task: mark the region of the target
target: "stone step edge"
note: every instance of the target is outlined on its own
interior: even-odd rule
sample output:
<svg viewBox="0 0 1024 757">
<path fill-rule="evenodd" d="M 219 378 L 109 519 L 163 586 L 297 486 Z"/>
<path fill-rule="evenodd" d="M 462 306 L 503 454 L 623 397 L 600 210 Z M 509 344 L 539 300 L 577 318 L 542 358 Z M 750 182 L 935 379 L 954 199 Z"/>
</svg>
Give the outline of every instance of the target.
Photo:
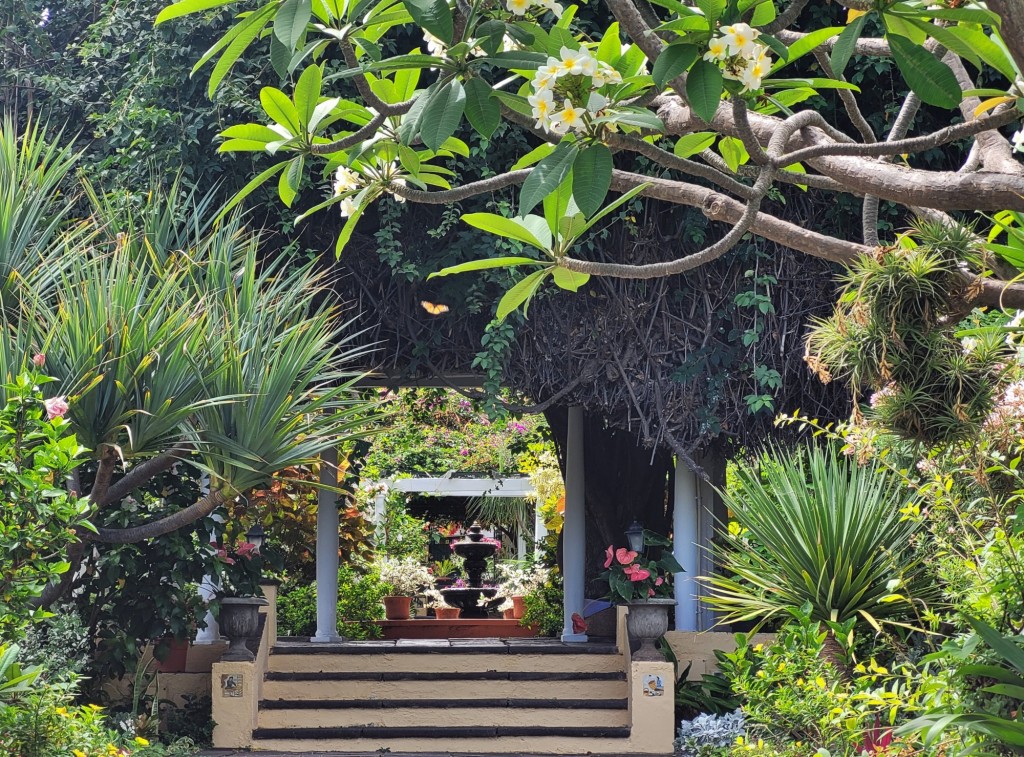
<svg viewBox="0 0 1024 757">
<path fill-rule="evenodd" d="M 507 655 L 516 656 L 523 655 L 564 656 L 621 655 L 621 651 L 614 645 L 591 645 L 574 647 L 570 644 L 563 647 L 554 646 L 504 645 L 474 645 L 470 644 L 441 647 L 411 645 L 391 646 L 356 646 L 313 643 L 306 645 L 297 646 L 285 645 L 276 645 L 270 648 L 271 656 L 336 655 L 431 655 Z"/>
<path fill-rule="evenodd" d="M 630 738 L 631 727 L 529 726 L 464 726 L 450 727 L 439 726 L 365 726 L 310 728 L 256 728 L 251 736 L 255 740 L 265 739 L 310 740 L 377 738 L 410 738 L 439 740 L 469 738 L 532 737 L 544 737 L 549 736 L 591 738 Z"/>
<path fill-rule="evenodd" d="M 531 699 L 498 698 L 494 699 L 463 699 L 441 700 L 420 699 L 402 700 L 389 699 L 373 700 L 295 700 L 291 699 L 263 700 L 259 703 L 259 710 L 297 710 L 365 709 L 369 710 L 388 709 L 404 709 L 408 708 L 445 710 L 460 708 L 485 709 L 523 709 L 624 710 L 628 709 L 628 699 Z"/>
<path fill-rule="evenodd" d="M 300 672 L 278 672 L 270 671 L 265 674 L 265 681 L 297 681 L 301 682 L 324 681 L 361 681 L 384 682 L 423 681 L 605 681 L 626 681 L 625 671 L 605 672 L 541 672 L 519 671 L 464 671 L 460 672 L 448 671 L 442 672 L 388 671 L 364 672 L 354 671 Z"/>
</svg>

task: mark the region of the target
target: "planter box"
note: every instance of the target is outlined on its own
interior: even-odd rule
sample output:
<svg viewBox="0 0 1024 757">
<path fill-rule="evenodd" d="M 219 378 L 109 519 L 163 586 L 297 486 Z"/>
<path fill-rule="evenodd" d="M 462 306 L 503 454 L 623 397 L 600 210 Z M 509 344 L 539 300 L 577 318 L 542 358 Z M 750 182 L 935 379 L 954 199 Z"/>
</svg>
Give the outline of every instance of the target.
<svg viewBox="0 0 1024 757">
<path fill-rule="evenodd" d="M 462 619 L 448 620 L 426 619 L 412 620 L 383 620 L 374 622 L 381 628 L 384 639 L 436 639 L 459 638 L 510 638 L 537 637 L 536 628 L 521 626 L 517 620 L 493 619 Z"/>
</svg>

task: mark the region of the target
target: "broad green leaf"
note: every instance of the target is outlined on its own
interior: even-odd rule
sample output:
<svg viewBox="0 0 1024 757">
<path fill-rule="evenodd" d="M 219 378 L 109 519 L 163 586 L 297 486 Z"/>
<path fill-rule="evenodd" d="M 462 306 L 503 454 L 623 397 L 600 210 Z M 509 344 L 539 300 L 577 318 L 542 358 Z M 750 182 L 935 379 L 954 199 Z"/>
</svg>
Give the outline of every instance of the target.
<svg viewBox="0 0 1024 757">
<path fill-rule="evenodd" d="M 965 26 L 949 27 L 949 31 L 960 37 L 975 50 L 979 57 L 999 72 L 1010 81 L 1015 81 L 1018 76 L 1015 65 L 1003 46 L 995 41 L 979 29 Z"/>
<path fill-rule="evenodd" d="M 828 78 L 774 78 L 763 80 L 762 85 L 766 88 L 770 87 L 780 89 L 802 88 L 825 89 L 846 89 L 860 93 L 860 88 L 852 83 Z"/>
<path fill-rule="evenodd" d="M 980 59 L 975 48 L 955 32 L 955 28 L 946 28 L 918 19 L 908 19 L 908 22 L 920 29 L 926 34 L 940 43 L 949 50 L 973 64 L 976 68 L 981 69 Z"/>
<path fill-rule="evenodd" d="M 913 24 L 908 19 L 898 16 L 892 15 L 882 12 L 882 18 L 886 28 L 886 36 L 901 36 L 918 45 L 924 45 L 928 35 Z"/>
<path fill-rule="evenodd" d="M 247 48 L 261 33 L 271 17 L 274 6 L 272 4 L 252 14 L 229 31 L 222 40 L 231 37 L 230 42 L 226 45 L 211 74 L 207 89 L 208 96 L 212 98 L 218 86 Z M 212 52 L 219 48 L 216 43 L 207 54 L 212 57 Z M 205 57 L 197 63 L 193 72 L 209 57 Z"/>
<path fill-rule="evenodd" d="M 722 73 L 718 66 L 702 59 L 695 62 L 687 78 L 686 92 L 687 98 L 695 114 L 707 123 L 711 122 L 719 106 L 724 88 L 724 83 Z"/>
<path fill-rule="evenodd" d="M 287 78 L 290 72 L 290 65 L 292 57 L 292 51 L 287 48 L 273 33 L 270 37 L 270 58 L 272 66 L 274 70 L 282 80 Z"/>
<path fill-rule="evenodd" d="M 260 93 L 260 100 L 265 112 L 275 122 L 285 127 L 293 135 L 301 134 L 303 130 L 299 122 L 299 116 L 293 103 L 282 91 L 273 87 L 264 87 Z"/>
<path fill-rule="evenodd" d="M 549 143 L 544 143 L 529 152 L 513 164 L 510 169 L 513 171 L 520 170 L 535 164 L 549 155 L 554 151 L 555 146 Z"/>
<path fill-rule="evenodd" d="M 247 183 L 220 211 L 215 220 L 219 222 L 226 216 L 238 205 L 242 202 L 256 189 L 283 169 L 288 165 L 288 161 L 284 161 L 269 168 L 262 172 Z"/>
<path fill-rule="evenodd" d="M 428 102 L 430 94 L 430 90 L 424 90 L 417 94 L 408 112 L 403 116 L 398 129 L 398 136 L 401 143 L 410 146 L 418 134 L 423 114 L 425 107 Z"/>
<path fill-rule="evenodd" d="M 776 9 L 773 0 L 759 0 L 750 19 L 750 24 L 755 27 L 765 26 L 775 20 L 776 16 Z"/>
<path fill-rule="evenodd" d="M 619 25 L 617 21 L 611 24 L 605 32 L 598 46 L 595 57 L 599 60 L 613 66 L 621 56 L 621 40 L 619 32 Z"/>
<path fill-rule="evenodd" d="M 310 19 L 312 8 L 311 0 L 284 0 L 276 14 L 273 26 L 274 34 L 288 50 L 294 50 L 303 36 Z"/>
<path fill-rule="evenodd" d="M 711 29 L 715 28 L 716 23 L 726 9 L 726 4 L 725 0 L 696 0 L 696 5 L 700 8 L 708 22 Z"/>
<path fill-rule="evenodd" d="M 490 258 L 472 261 L 448 267 L 428 275 L 428 280 L 434 278 L 474 271 L 497 268 L 505 268 L 526 265 L 544 265 L 543 262 L 531 258 L 510 256 L 506 257 Z"/>
<path fill-rule="evenodd" d="M 633 188 L 605 207 L 587 221 L 585 225 L 576 232 L 576 236 L 580 236 L 608 215 L 631 200 L 643 191 L 650 185 L 646 183 Z"/>
<path fill-rule="evenodd" d="M 522 304 L 527 304 L 549 271 L 544 269 L 530 274 L 506 292 L 498 304 L 496 315 L 497 321 L 502 321 L 512 312 Z"/>
<path fill-rule="evenodd" d="M 289 161 L 287 169 L 279 176 L 278 193 L 282 201 L 287 207 L 291 207 L 299 187 L 301 183 L 304 165 L 304 156 L 300 155 Z"/>
<path fill-rule="evenodd" d="M 667 82 L 671 81 L 688 69 L 698 56 L 698 50 L 695 45 L 682 43 L 673 43 L 663 48 L 654 64 L 651 75 L 657 87 L 663 88 Z"/>
<path fill-rule="evenodd" d="M 420 123 L 420 135 L 424 144 L 432 150 L 438 150 L 445 141 L 454 134 L 461 120 L 466 104 L 466 94 L 461 82 L 453 77 L 444 86 L 431 92 L 428 100 L 424 107 Z"/>
<path fill-rule="evenodd" d="M 535 70 L 546 64 L 547 56 L 543 53 L 516 50 L 512 51 L 501 52 L 479 59 L 484 62 L 491 63 L 502 68 L 513 70 Z"/>
<path fill-rule="evenodd" d="M 664 124 L 658 116 L 646 110 L 635 108 L 621 108 L 611 114 L 594 119 L 594 124 L 607 123 L 613 123 L 621 125 L 627 125 L 661 132 L 664 128 Z"/>
<path fill-rule="evenodd" d="M 562 289 L 575 292 L 589 281 L 591 274 L 574 272 L 560 266 L 556 266 L 552 272 L 554 283 Z"/>
<path fill-rule="evenodd" d="M 326 117 L 332 113 L 339 104 L 341 98 L 329 98 L 319 103 L 314 109 L 309 121 L 308 128 L 309 132 L 315 132 Z"/>
<path fill-rule="evenodd" d="M 857 18 L 841 32 L 833 47 L 830 57 L 830 62 L 834 73 L 837 77 L 842 76 L 845 69 L 854 52 L 857 40 L 859 39 L 868 16 L 863 14 Z"/>
<path fill-rule="evenodd" d="M 678 157 L 683 158 L 688 158 L 703 151 L 713 144 L 717 136 L 714 132 L 694 132 L 683 136 L 678 139 L 673 149 L 674 154 Z"/>
<path fill-rule="evenodd" d="M 182 0 L 164 8 L 160 11 L 155 20 L 155 25 L 161 24 L 169 20 L 193 13 L 223 6 L 235 3 L 238 0 Z"/>
<path fill-rule="evenodd" d="M 404 5 L 416 24 L 448 44 L 452 42 L 454 31 L 453 17 L 447 0 L 404 0 Z"/>
<path fill-rule="evenodd" d="M 773 65 L 772 72 L 798 59 L 811 52 L 829 39 L 841 33 L 845 27 L 827 27 L 810 32 L 793 42 L 788 48 L 788 55 L 785 59 L 781 59 Z"/>
<path fill-rule="evenodd" d="M 588 217 L 597 212 L 603 203 L 611 184 L 613 165 L 612 153 L 604 144 L 594 143 L 580 150 L 574 161 L 572 171 L 572 195 L 579 209 Z"/>
<path fill-rule="evenodd" d="M 337 240 L 335 250 L 336 258 L 340 258 L 340 255 L 351 238 L 357 224 L 369 202 L 357 203 L 356 209 L 346 220 Z"/>
<path fill-rule="evenodd" d="M 560 233 L 560 223 L 567 214 L 572 203 L 573 188 L 572 183 L 573 175 L 571 171 L 569 176 L 553 191 L 545 196 L 542 203 L 547 232 L 553 237 Z M 574 206 L 574 211 L 578 213 L 578 207 Z M 544 235 L 538 234 L 538 239 Z"/>
<path fill-rule="evenodd" d="M 528 229 L 524 226 L 521 220 L 509 218 L 495 214 L 482 212 L 461 215 L 461 220 L 473 227 L 507 238 L 516 240 L 530 245 L 544 252 L 548 252 L 547 247 Z"/>
<path fill-rule="evenodd" d="M 926 103 L 943 108 L 954 108 L 960 103 L 961 91 L 955 76 L 948 66 L 921 47 L 902 36 L 890 34 L 887 38 L 894 58 L 909 87 Z"/>
<path fill-rule="evenodd" d="M 542 200 L 544 196 L 555 189 L 565 178 L 571 169 L 579 149 L 577 145 L 571 142 L 563 141 L 533 169 L 522 186 L 520 193 L 519 211 L 520 215 L 526 215 Z"/>
<path fill-rule="evenodd" d="M 322 72 L 319 65 L 311 65 L 304 70 L 295 86 L 293 98 L 301 125 L 305 130 L 309 130 L 314 112 L 319 102 L 322 78 Z"/>
<path fill-rule="evenodd" d="M 719 142 L 719 150 L 723 158 L 730 169 L 734 173 L 738 172 L 739 167 L 744 164 L 749 160 L 749 155 L 745 147 L 740 139 L 733 137 L 723 137 Z"/>
<path fill-rule="evenodd" d="M 480 78 L 472 78 L 466 81 L 464 88 L 466 96 L 465 113 L 467 119 L 476 131 L 484 137 L 489 139 L 495 131 L 501 120 L 501 110 L 499 102 L 491 96 L 493 90 L 489 84 Z"/>
<path fill-rule="evenodd" d="M 228 127 L 217 136 L 227 139 L 237 139 L 255 141 L 266 143 L 276 141 L 281 139 L 281 135 L 263 124 L 239 124 Z"/>
</svg>

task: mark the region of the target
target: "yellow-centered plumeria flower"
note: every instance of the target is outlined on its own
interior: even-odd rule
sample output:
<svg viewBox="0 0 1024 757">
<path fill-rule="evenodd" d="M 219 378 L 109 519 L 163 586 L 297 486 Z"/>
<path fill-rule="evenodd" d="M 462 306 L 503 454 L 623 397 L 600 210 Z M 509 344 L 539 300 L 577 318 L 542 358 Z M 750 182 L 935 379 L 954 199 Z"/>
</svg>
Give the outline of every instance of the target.
<svg viewBox="0 0 1024 757">
<path fill-rule="evenodd" d="M 724 61 L 728 56 L 728 49 L 724 38 L 715 37 L 710 40 L 708 44 L 708 52 L 703 56 L 705 60 L 713 62 Z"/>
<path fill-rule="evenodd" d="M 597 62 L 586 49 L 577 50 L 573 50 L 563 45 L 560 51 L 561 62 L 559 66 L 560 73 L 565 74 L 591 76 L 597 71 Z"/>
<path fill-rule="evenodd" d="M 745 23 L 738 23 L 730 26 L 721 27 L 722 38 L 728 49 L 730 55 L 738 55 L 748 58 L 752 57 L 754 50 L 754 42 L 760 33 Z"/>
<path fill-rule="evenodd" d="M 530 8 L 533 4 L 532 0 L 506 0 L 506 6 L 509 11 L 518 16 L 523 16 Z"/>
<path fill-rule="evenodd" d="M 563 109 L 551 117 L 551 130 L 558 134 L 563 134 L 567 133 L 569 129 L 578 128 L 584 126 L 583 117 L 585 110 L 577 107 L 572 103 L 570 99 L 566 98 L 563 104 Z"/>
<path fill-rule="evenodd" d="M 553 94 L 550 89 L 543 89 L 528 98 L 529 103 L 533 109 L 533 115 L 536 120 L 535 128 L 547 128 L 554 107 Z"/>
</svg>

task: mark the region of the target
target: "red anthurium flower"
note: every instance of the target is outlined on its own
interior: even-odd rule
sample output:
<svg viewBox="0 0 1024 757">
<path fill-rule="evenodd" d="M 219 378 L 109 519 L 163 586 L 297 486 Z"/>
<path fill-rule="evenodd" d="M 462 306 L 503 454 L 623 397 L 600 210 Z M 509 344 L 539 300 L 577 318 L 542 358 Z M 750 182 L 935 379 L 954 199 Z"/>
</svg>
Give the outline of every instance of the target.
<svg viewBox="0 0 1024 757">
<path fill-rule="evenodd" d="M 607 569 L 611 567 L 614 557 L 614 549 L 613 545 L 609 545 L 606 550 L 606 560 L 603 567 Z"/>
<path fill-rule="evenodd" d="M 258 551 L 255 544 L 248 542 L 244 542 L 237 547 L 236 552 L 239 557 L 251 558 L 252 554 Z"/>
<path fill-rule="evenodd" d="M 616 558 L 621 565 L 627 565 L 633 562 L 637 558 L 638 554 L 637 552 L 628 550 L 625 548 L 619 548 L 616 552 Z"/>
</svg>

